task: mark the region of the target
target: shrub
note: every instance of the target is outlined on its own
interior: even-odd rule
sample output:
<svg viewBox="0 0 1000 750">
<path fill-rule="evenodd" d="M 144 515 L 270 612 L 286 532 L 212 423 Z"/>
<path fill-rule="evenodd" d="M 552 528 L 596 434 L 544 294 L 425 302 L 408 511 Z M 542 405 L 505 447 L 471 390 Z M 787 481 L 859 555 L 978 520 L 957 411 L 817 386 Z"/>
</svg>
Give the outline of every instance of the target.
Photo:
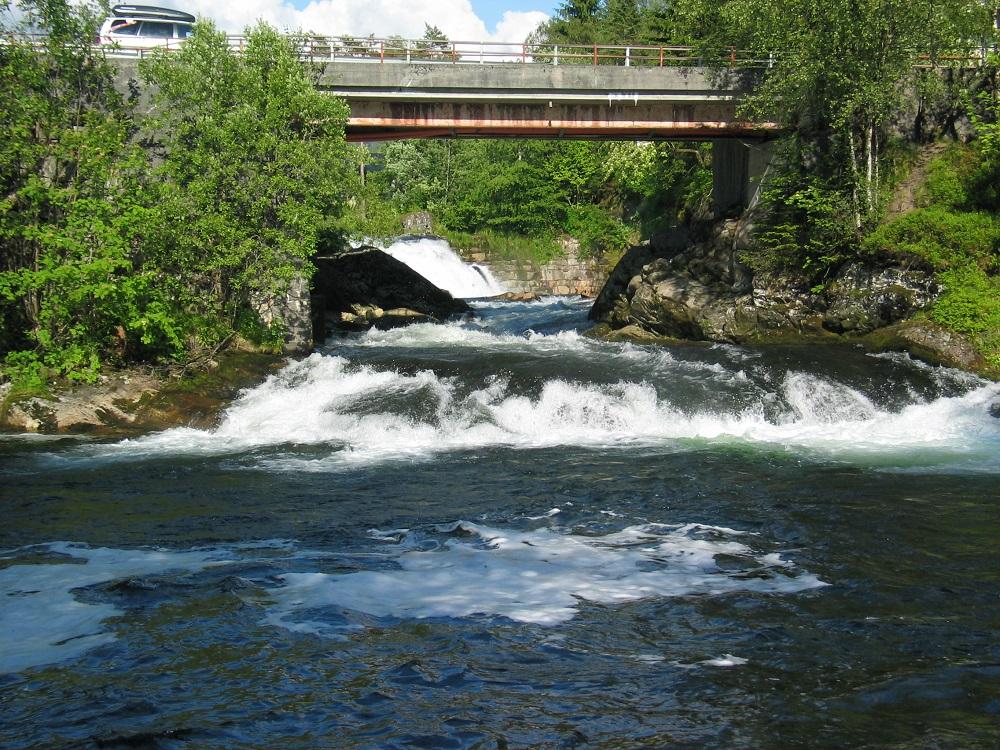
<svg viewBox="0 0 1000 750">
<path fill-rule="evenodd" d="M 762 200 L 765 218 L 752 247 L 741 255 L 741 260 L 756 271 L 787 274 L 811 281 L 819 281 L 826 277 L 854 248 L 856 233 L 851 222 L 850 208 L 846 199 L 841 194 L 816 179 L 787 177 L 778 180 L 764 193 Z"/>
<path fill-rule="evenodd" d="M 632 237 L 631 231 L 623 222 L 600 207 L 592 204 L 573 205 L 568 212 L 567 231 L 580 242 L 579 257 L 592 257 L 598 255 L 621 253 L 630 244 Z"/>
<path fill-rule="evenodd" d="M 945 290 L 930 312 L 931 318 L 950 329 L 970 336 L 993 368 L 1000 368 L 1000 277 L 988 275 L 978 267 L 968 265 L 941 273 L 940 278 Z"/>
<path fill-rule="evenodd" d="M 932 206 L 906 214 L 878 228 L 865 239 L 862 246 L 864 252 L 874 256 L 887 256 L 906 261 L 917 262 L 931 270 L 942 271 L 973 264 L 984 270 L 996 268 L 997 258 L 996 251 L 1000 243 L 1000 226 L 992 215 L 976 212 L 956 212 L 940 206 Z"/>
<path fill-rule="evenodd" d="M 975 149 L 955 143 L 942 154 L 931 161 L 928 167 L 924 187 L 924 201 L 930 205 L 955 209 L 968 208 L 973 204 L 969 193 L 970 181 L 977 167 L 977 154 Z"/>
</svg>

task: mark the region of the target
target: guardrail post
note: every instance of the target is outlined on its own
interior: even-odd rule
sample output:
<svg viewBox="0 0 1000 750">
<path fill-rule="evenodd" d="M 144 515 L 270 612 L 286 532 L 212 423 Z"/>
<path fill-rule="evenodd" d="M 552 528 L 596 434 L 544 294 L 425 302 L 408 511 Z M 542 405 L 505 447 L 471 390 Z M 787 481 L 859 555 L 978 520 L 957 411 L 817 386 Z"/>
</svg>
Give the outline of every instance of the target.
<svg viewBox="0 0 1000 750">
<path fill-rule="evenodd" d="M 768 68 L 773 68 L 774 64 L 774 55 L 773 51 L 769 52 Z"/>
<path fill-rule="evenodd" d="M 559 49 L 558 45 L 554 45 L 554 51 L 553 64 L 557 66 L 558 65 L 559 57 L 558 58 Z"/>
<path fill-rule="evenodd" d="M 481 65 L 484 64 L 484 42 L 480 42 L 479 61 Z"/>
<path fill-rule="evenodd" d="M 660 46 L 659 51 L 659 67 L 664 67 L 664 48 Z"/>
<path fill-rule="evenodd" d="M 406 63 L 411 63 L 411 41 L 409 40 L 404 41 L 405 47 L 405 55 Z"/>
<path fill-rule="evenodd" d="M 526 45 L 522 43 L 522 58 L 521 62 L 526 64 Z"/>
<path fill-rule="evenodd" d="M 625 53 L 625 67 L 630 67 L 630 48 L 626 46 Z"/>
<path fill-rule="evenodd" d="M 731 65 L 735 65 L 736 61 L 736 49 L 733 45 L 730 48 L 730 54 L 729 61 Z"/>
<path fill-rule="evenodd" d="M 596 44 L 594 44 L 593 47 L 593 65 L 597 67 L 598 61 L 598 49 Z"/>
<path fill-rule="evenodd" d="M 384 63 L 385 55 L 385 44 L 384 40 L 380 40 L 380 63 Z"/>
<path fill-rule="evenodd" d="M 455 42 L 452 42 L 451 54 L 452 60 L 453 64 L 457 63 Z"/>
</svg>

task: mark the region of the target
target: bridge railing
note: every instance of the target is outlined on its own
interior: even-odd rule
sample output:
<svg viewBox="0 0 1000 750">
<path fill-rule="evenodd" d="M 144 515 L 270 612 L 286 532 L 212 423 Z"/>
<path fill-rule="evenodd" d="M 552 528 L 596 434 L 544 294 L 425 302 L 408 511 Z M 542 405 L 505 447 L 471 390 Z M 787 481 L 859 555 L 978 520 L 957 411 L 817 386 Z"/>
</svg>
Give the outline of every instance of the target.
<svg viewBox="0 0 1000 750">
<path fill-rule="evenodd" d="M 431 41 L 398 38 L 306 37 L 300 42 L 300 54 L 306 59 L 317 61 L 341 61 L 395 63 L 488 64 L 508 63 L 564 65 L 664 66 L 737 65 L 743 67 L 769 65 L 774 60 L 761 60 L 730 47 L 719 55 L 706 58 L 693 47 L 672 45 L 564 45 L 471 41 Z"/>
<path fill-rule="evenodd" d="M 693 47 L 673 45 L 561 45 L 476 41 L 433 41 L 418 39 L 310 35 L 294 34 L 298 55 L 305 61 L 324 62 L 454 64 L 495 64 L 606 65 L 654 67 L 728 66 L 749 67 L 766 67 L 773 64 L 773 58 L 763 59 L 732 47 L 708 58 Z M 158 50 L 169 52 L 181 49 L 184 39 L 127 37 L 121 38 L 96 37 L 94 45 L 103 49 L 108 57 L 143 58 Z M 231 50 L 241 52 L 247 44 L 247 37 L 231 34 L 227 38 Z M 26 40 L 40 47 L 45 43 L 42 35 L 18 35 L 19 39 Z"/>
<path fill-rule="evenodd" d="M 768 68 L 775 64 L 776 54 L 761 55 L 730 47 L 708 55 L 694 47 L 674 45 L 610 45 L 604 44 L 574 45 L 414 39 L 292 34 L 301 60 L 320 63 L 329 62 L 450 64 L 488 64 L 605 65 L 632 67 L 713 67 Z M 109 37 L 98 37 L 94 42 L 111 57 L 145 57 L 157 50 L 176 51 L 184 44 L 184 39 L 162 39 L 126 37 L 120 41 Z M 917 56 L 917 67 L 941 64 L 979 66 L 992 49 L 984 45 L 980 50 L 965 51 L 949 56 Z M 231 50 L 241 52 L 247 44 L 247 37 L 231 34 L 227 38 Z M 45 38 L 38 35 L 17 35 L 21 39 L 26 39 L 41 47 Z"/>
</svg>

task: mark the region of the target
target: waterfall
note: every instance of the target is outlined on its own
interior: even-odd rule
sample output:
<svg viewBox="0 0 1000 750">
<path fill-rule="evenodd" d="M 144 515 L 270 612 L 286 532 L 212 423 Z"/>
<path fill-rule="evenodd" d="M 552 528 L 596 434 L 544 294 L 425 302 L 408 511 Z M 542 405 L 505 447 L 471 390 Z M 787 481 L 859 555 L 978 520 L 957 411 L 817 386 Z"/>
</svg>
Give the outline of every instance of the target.
<svg viewBox="0 0 1000 750">
<path fill-rule="evenodd" d="M 450 246 L 446 240 L 429 238 L 405 239 L 396 240 L 383 251 L 407 265 L 435 285 L 450 292 L 455 298 L 472 298 L 496 296 L 508 290 L 497 281 L 487 266 L 465 263 Z"/>
</svg>

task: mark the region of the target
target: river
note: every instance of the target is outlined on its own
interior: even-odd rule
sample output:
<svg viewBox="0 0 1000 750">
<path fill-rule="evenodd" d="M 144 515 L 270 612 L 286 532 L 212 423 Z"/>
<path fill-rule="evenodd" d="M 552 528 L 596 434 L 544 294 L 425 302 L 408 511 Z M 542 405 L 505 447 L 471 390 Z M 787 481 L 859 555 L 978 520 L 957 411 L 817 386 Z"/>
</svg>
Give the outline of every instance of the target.
<svg viewBox="0 0 1000 750">
<path fill-rule="evenodd" d="M 16 436 L 0 437 L 3 522 L 0 526 L 0 746 L 7 748 L 691 748 L 998 747 L 1000 741 L 1000 420 L 988 414 L 1000 387 L 962 373 L 849 347 L 693 345 L 665 348 L 588 340 L 585 299 L 548 298 L 532 303 L 472 302 L 477 315 L 463 321 L 341 336 L 239 397 L 213 431 L 180 428 L 129 440 Z"/>
</svg>

